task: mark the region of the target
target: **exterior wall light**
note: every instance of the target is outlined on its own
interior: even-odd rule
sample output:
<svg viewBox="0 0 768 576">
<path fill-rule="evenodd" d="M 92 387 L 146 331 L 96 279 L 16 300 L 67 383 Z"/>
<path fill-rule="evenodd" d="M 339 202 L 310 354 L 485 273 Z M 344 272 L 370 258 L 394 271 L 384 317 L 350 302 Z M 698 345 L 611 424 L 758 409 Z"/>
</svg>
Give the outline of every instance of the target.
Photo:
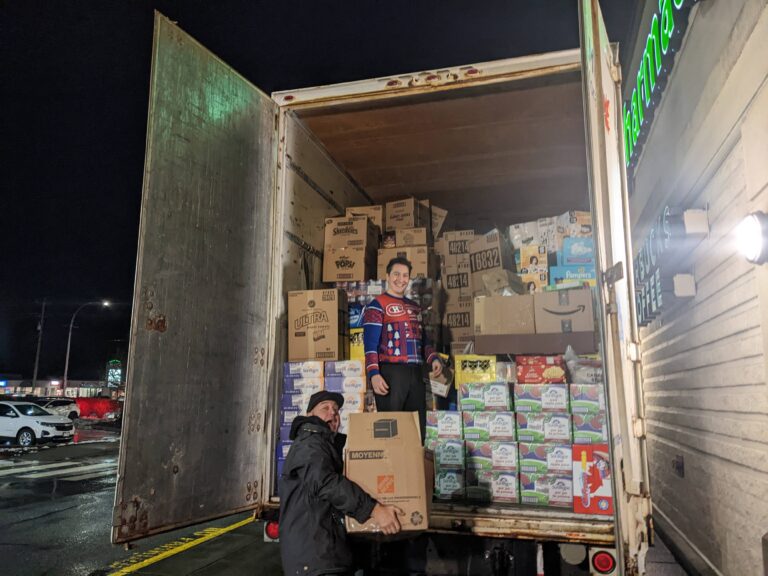
<svg viewBox="0 0 768 576">
<path fill-rule="evenodd" d="M 763 264 L 768 261 L 768 217 L 763 211 L 755 211 L 746 216 L 736 228 L 734 232 L 738 251 L 750 262 L 756 264 Z"/>
</svg>

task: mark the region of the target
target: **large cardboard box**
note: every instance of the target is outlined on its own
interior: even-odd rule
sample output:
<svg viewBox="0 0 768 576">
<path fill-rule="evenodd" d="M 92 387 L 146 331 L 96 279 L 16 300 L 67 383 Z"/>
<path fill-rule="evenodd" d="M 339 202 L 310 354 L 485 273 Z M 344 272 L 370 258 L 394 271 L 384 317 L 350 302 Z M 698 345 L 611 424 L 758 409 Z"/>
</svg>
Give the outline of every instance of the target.
<svg viewBox="0 0 768 576">
<path fill-rule="evenodd" d="M 328 283 L 350 281 L 364 281 L 370 279 L 373 273 L 376 253 L 362 246 L 348 247 L 343 247 L 326 246 L 323 259 L 323 281 Z"/>
<path fill-rule="evenodd" d="M 469 246 L 475 236 L 473 229 L 457 231 L 446 232 L 443 236 L 436 244 L 436 250 L 442 259 L 445 267 L 450 268 L 457 267 L 463 265 L 469 265 Z"/>
<path fill-rule="evenodd" d="M 378 251 L 377 266 L 377 278 L 381 280 L 386 279 L 386 267 L 391 259 L 397 257 L 406 257 L 412 264 L 411 278 L 434 278 L 436 269 L 434 253 L 426 246 L 413 246 L 411 247 L 380 249 Z"/>
<path fill-rule="evenodd" d="M 400 521 L 402 530 L 408 532 L 426 530 L 429 524 L 429 516 L 432 493 L 434 469 L 431 453 L 422 449 L 418 414 L 414 412 L 356 413 L 350 415 L 345 464 L 345 475 L 382 504 L 398 506 L 403 512 Z M 352 518 L 346 517 L 347 529 L 351 533 L 378 532 L 378 527 L 371 521 L 361 525 Z"/>
<path fill-rule="evenodd" d="M 460 301 L 446 303 L 445 315 L 443 321 L 443 325 L 447 334 L 443 335 L 445 340 L 451 342 L 470 342 L 474 337 L 474 327 L 473 306 L 471 301 Z"/>
<path fill-rule="evenodd" d="M 344 217 L 325 218 L 325 225 L 324 245 L 326 250 L 331 247 L 358 247 L 370 249 L 375 249 L 378 245 L 378 234 L 375 228 L 369 219 L 365 216 L 346 216 Z"/>
<path fill-rule="evenodd" d="M 310 360 L 341 360 L 347 358 L 349 351 L 349 338 L 347 326 L 347 302 L 346 295 L 342 290 L 329 289 L 325 290 L 294 291 L 288 293 L 288 360 L 292 362 Z"/>
<path fill-rule="evenodd" d="M 372 205 L 370 206 L 346 207 L 346 216 L 364 216 L 368 217 L 376 228 L 378 228 L 378 234 L 384 231 L 384 206 L 380 205 Z"/>
<path fill-rule="evenodd" d="M 494 229 L 490 232 L 473 240 L 470 244 L 470 265 L 472 277 L 473 296 L 488 294 L 484 276 L 495 271 L 503 270 L 514 271 L 514 257 L 510 245 L 498 230 Z"/>
<path fill-rule="evenodd" d="M 534 294 L 534 305 L 536 329 L 536 333 L 563 333 L 589 331 L 594 331 L 594 322 L 592 302 L 592 293 L 590 288 L 583 288 L 540 293 Z"/>
<path fill-rule="evenodd" d="M 428 229 L 425 227 L 420 227 L 418 228 L 403 228 L 395 230 L 395 245 L 397 248 L 414 246 L 423 246 L 432 244 L 432 240 L 428 233 Z"/>
<path fill-rule="evenodd" d="M 513 296 L 482 296 L 474 298 L 474 329 L 475 335 L 501 334 L 535 334 L 533 295 L 515 295 Z"/>
<path fill-rule="evenodd" d="M 448 215 L 448 211 L 435 205 L 431 205 L 431 216 L 432 232 L 434 237 L 436 238 L 439 236 L 443 226 L 444 225 Z"/>
<path fill-rule="evenodd" d="M 445 300 L 447 305 L 471 302 L 472 300 L 471 275 L 469 263 L 455 267 L 445 267 L 442 272 L 442 282 L 446 298 Z"/>
<path fill-rule="evenodd" d="M 393 231 L 400 228 L 431 227 L 431 211 L 428 205 L 424 205 L 414 198 L 413 198 L 386 203 L 385 218 L 385 231 Z"/>
</svg>

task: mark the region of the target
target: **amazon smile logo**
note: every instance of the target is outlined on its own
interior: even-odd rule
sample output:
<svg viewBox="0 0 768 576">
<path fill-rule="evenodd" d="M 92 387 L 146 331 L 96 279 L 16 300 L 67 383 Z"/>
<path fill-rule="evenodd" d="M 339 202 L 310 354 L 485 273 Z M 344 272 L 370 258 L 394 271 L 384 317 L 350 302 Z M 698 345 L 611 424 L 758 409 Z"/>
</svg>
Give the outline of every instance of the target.
<svg viewBox="0 0 768 576">
<path fill-rule="evenodd" d="M 548 313 L 553 315 L 562 316 L 567 316 L 579 313 L 583 313 L 586 309 L 586 305 L 578 305 L 575 309 L 571 310 L 565 310 L 561 311 L 548 309 L 549 308 L 544 307 L 543 310 Z"/>
</svg>

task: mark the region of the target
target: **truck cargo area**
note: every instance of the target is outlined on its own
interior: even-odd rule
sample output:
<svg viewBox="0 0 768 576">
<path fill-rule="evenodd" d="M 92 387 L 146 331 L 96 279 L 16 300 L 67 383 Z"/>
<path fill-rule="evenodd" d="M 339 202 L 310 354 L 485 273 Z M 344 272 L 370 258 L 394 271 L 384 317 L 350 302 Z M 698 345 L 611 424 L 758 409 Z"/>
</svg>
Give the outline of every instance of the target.
<svg viewBox="0 0 768 576">
<path fill-rule="evenodd" d="M 588 172 L 581 76 L 578 51 L 571 51 L 571 64 L 534 70 L 498 81 L 437 90 L 426 87 L 418 94 L 340 98 L 292 106 L 285 110 L 281 144 L 285 149 L 285 169 L 279 179 L 286 192 L 284 202 L 281 292 L 319 287 L 323 239 L 323 218 L 340 214 L 345 206 L 376 204 L 412 196 L 448 210 L 449 216 L 443 230 L 473 229 L 478 233 L 573 210 L 589 210 Z M 613 517 L 579 515 L 567 510 L 517 505 L 486 505 L 435 502 L 430 523 L 431 531 L 472 534 L 494 537 L 565 541 L 611 546 L 616 542 Z M 285 337 L 276 338 L 275 373 L 286 358 L 278 351 Z M 295 91 L 272 95 L 279 104 L 294 98 Z M 273 469 L 270 506 L 278 505 Z M 276 395 L 281 385 L 273 380 Z"/>
</svg>

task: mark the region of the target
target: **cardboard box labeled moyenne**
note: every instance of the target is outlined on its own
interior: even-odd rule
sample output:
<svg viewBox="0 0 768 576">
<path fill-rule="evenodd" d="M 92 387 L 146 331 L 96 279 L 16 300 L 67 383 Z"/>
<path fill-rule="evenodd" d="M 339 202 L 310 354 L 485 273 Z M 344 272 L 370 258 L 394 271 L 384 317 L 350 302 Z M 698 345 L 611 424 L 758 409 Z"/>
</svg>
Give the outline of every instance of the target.
<svg viewBox="0 0 768 576">
<path fill-rule="evenodd" d="M 376 228 L 378 228 L 378 233 L 381 233 L 384 229 L 384 206 L 380 205 L 370 205 L 372 206 L 352 207 L 346 208 L 346 216 L 364 216 L 368 217 Z"/>
<path fill-rule="evenodd" d="M 535 319 L 537 333 L 562 333 L 594 331 L 594 320 L 592 302 L 592 293 L 590 288 L 578 288 L 580 289 L 561 290 L 553 292 L 537 293 L 534 297 Z"/>
<path fill-rule="evenodd" d="M 330 289 L 326 290 L 294 291 L 288 293 L 288 354 L 290 362 L 309 360 L 339 360 L 347 357 L 349 350 L 349 340 L 347 332 L 347 303 L 346 294 L 339 290 Z"/>
<path fill-rule="evenodd" d="M 405 513 L 400 519 L 402 531 L 420 531 L 428 528 L 434 473 L 434 466 L 431 453 L 422 448 L 418 417 L 416 412 L 389 412 L 385 413 L 363 413 L 350 415 L 345 465 L 345 474 L 379 502 L 398 506 Z M 348 516 L 346 520 L 348 532 L 378 532 L 378 527 L 371 521 L 360 524 Z"/>
<path fill-rule="evenodd" d="M 512 296 L 479 296 L 474 299 L 474 331 L 476 335 L 509 334 L 535 334 L 533 295 L 514 295 Z"/>
<path fill-rule="evenodd" d="M 597 514 L 612 515 L 614 507 L 611 480 L 611 471 L 608 444 L 587 446 L 573 446 L 573 511 L 582 514 Z"/>
</svg>

